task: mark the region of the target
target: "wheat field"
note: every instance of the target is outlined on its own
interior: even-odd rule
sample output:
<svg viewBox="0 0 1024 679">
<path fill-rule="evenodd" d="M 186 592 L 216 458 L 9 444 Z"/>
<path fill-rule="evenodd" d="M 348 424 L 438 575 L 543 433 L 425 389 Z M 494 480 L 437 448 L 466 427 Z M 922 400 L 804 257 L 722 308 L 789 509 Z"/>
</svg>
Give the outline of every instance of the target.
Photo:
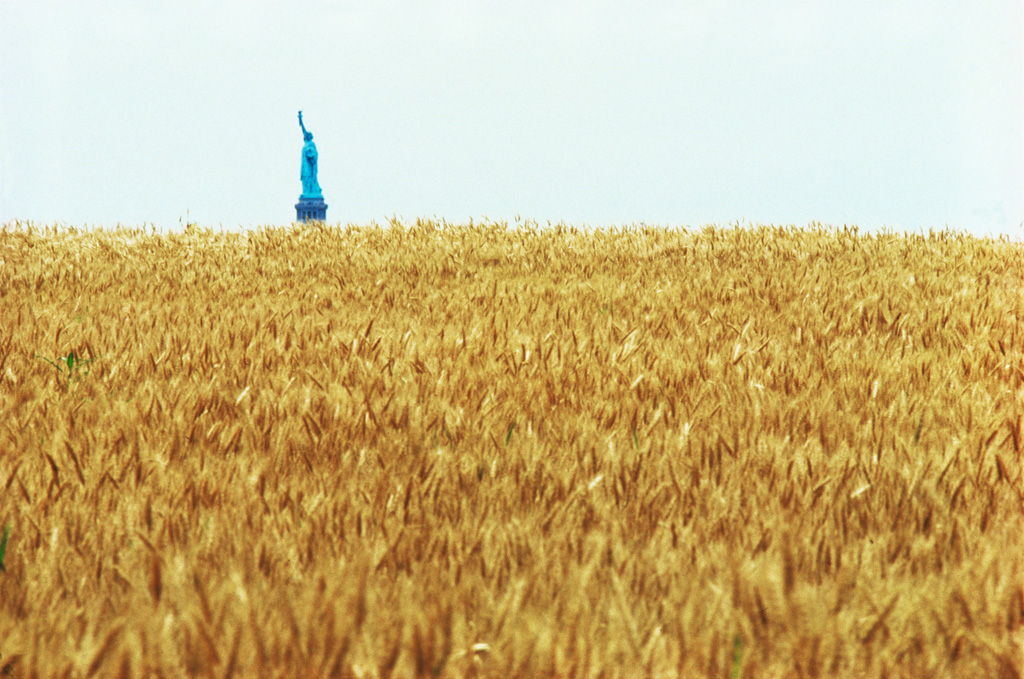
<svg viewBox="0 0 1024 679">
<path fill-rule="evenodd" d="M 0 661 L 3 676 L 27 677 L 1021 677 L 1024 636 L 1024 320 L 1022 245 L 952 233 L 909 235 L 821 227 L 585 228 L 494 223 L 459 225 L 420 221 L 376 226 L 292 225 L 249 232 L 96 230 L 7 224 L 0 233 Z"/>
</svg>

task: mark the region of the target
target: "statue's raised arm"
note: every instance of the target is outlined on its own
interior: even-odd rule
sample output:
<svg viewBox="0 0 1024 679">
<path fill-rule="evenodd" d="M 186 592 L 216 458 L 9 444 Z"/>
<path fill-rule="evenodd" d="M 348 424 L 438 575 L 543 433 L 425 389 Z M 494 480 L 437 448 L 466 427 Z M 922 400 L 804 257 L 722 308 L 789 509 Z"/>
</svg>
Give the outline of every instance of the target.
<svg viewBox="0 0 1024 679">
<path fill-rule="evenodd" d="M 308 134 L 306 129 L 304 126 L 302 118 L 302 111 L 298 111 L 298 117 L 300 125 L 300 126 L 302 128 L 304 139 L 307 133 Z"/>
</svg>

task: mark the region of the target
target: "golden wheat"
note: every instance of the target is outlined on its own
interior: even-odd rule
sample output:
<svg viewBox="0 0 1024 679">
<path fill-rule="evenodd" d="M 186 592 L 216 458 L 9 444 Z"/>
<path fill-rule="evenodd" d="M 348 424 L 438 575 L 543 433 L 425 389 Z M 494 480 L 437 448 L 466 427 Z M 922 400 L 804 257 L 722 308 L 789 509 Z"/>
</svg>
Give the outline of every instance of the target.
<svg viewBox="0 0 1024 679">
<path fill-rule="evenodd" d="M 948 233 L 915 236 L 814 228 L 599 229 L 418 223 L 378 228 L 295 226 L 235 234 L 206 231 L 161 235 L 138 230 L 92 231 L 8 225 L 0 233 L 0 520 L 10 529 L 0 580 L 0 666 L 12 676 L 391 677 L 1020 677 L 1024 636 L 1022 443 L 1024 433 L 1021 245 Z"/>
</svg>

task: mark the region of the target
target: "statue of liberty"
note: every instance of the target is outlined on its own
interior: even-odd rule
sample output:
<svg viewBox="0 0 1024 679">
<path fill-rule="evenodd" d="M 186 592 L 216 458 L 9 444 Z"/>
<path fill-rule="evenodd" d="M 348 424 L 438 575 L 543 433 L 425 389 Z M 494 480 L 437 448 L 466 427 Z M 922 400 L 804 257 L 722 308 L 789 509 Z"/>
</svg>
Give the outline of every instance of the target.
<svg viewBox="0 0 1024 679">
<path fill-rule="evenodd" d="M 303 190 L 300 200 L 307 198 L 322 198 L 322 190 L 318 183 L 317 172 L 318 153 L 311 133 L 306 130 L 302 120 L 302 112 L 299 111 L 298 116 L 300 125 L 302 129 L 305 142 L 302 151 L 302 159 L 301 178 Z"/>
</svg>

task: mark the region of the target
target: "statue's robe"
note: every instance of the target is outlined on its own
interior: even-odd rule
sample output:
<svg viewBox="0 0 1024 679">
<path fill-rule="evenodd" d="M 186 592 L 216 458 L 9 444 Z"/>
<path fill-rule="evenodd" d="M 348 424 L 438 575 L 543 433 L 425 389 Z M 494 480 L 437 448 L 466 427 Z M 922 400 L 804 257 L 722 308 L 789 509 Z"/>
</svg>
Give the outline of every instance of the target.
<svg viewBox="0 0 1024 679">
<path fill-rule="evenodd" d="M 322 192 L 317 179 L 317 167 L 318 153 L 314 142 L 311 140 L 305 143 L 302 154 L 302 161 L 301 178 L 303 189 L 303 196 L 310 197 L 322 197 Z"/>
</svg>

